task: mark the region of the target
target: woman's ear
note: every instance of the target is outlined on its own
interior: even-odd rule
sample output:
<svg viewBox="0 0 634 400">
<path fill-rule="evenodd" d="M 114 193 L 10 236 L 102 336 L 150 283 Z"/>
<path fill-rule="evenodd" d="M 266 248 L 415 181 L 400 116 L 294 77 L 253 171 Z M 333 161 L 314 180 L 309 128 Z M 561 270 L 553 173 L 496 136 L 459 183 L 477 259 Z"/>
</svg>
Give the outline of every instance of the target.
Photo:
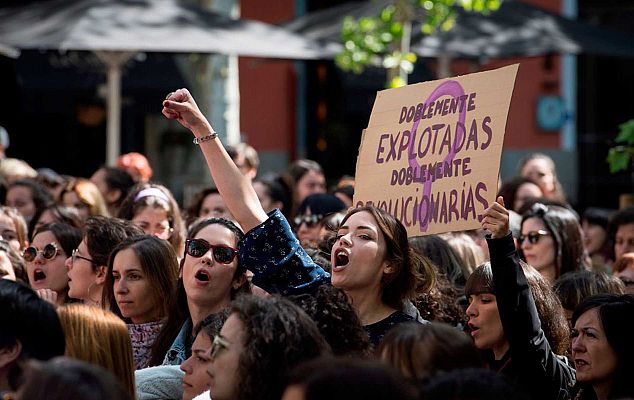
<svg viewBox="0 0 634 400">
<path fill-rule="evenodd" d="M 107 266 L 98 266 L 97 269 L 95 283 L 97 285 L 101 285 L 105 284 L 107 270 Z"/>
<path fill-rule="evenodd" d="M 247 278 L 246 273 L 243 273 L 241 274 L 233 280 L 232 285 L 233 289 L 235 290 L 239 288 L 246 282 Z"/>
<path fill-rule="evenodd" d="M 18 339 L 14 344 L 0 349 L 0 369 L 4 368 L 17 360 L 21 354 L 22 348 L 21 342 Z"/>
</svg>

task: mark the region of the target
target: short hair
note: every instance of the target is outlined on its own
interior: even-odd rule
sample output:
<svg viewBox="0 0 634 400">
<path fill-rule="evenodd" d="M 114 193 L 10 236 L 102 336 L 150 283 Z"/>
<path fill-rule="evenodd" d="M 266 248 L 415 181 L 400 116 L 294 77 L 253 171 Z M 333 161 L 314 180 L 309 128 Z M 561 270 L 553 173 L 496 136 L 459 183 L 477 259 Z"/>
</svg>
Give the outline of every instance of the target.
<svg viewBox="0 0 634 400">
<path fill-rule="evenodd" d="M 96 185 L 89 180 L 84 178 L 74 178 L 69 181 L 60 194 L 60 201 L 63 201 L 63 198 L 66 193 L 74 192 L 79 200 L 88 207 L 90 217 L 91 216 L 109 216 L 109 214 L 105 200 Z"/>
<path fill-rule="evenodd" d="M 113 374 L 103 368 L 80 361 L 63 357 L 59 357 L 47 362 L 38 362 L 32 361 L 27 364 L 24 382 L 18 394 L 20 398 L 25 399 L 39 400 L 43 399 L 52 400 L 109 400 L 113 399 L 128 400 L 134 399 L 136 395 L 128 393 Z"/>
<path fill-rule="evenodd" d="M 634 295 L 630 294 L 619 295 L 611 294 L 599 294 L 585 299 L 573 312 L 572 320 L 573 326 L 579 317 L 589 310 L 596 309 L 606 338 L 617 357 L 617 365 L 612 377 L 612 384 L 608 398 L 625 398 L 634 397 L 634 388 L 631 383 L 631 368 L 630 363 L 634 355 L 634 346 L 631 340 L 631 333 L 634 329 Z M 581 386 L 585 386 L 582 382 Z"/>
<path fill-rule="evenodd" d="M 415 323 L 405 323 L 397 326 L 387 333 L 377 350 L 376 355 L 393 367 L 399 370 L 405 376 L 423 384 L 436 375 L 457 369 L 485 367 L 485 363 L 480 352 L 467 335 L 448 325 L 440 323 L 431 323 L 423 325 Z"/>
<path fill-rule="evenodd" d="M 25 285 L 0 278 L 0 349 L 6 349 L 20 343 L 22 347 L 18 360 L 34 359 L 45 360 L 64 354 L 65 346 L 64 333 L 57 314 L 51 304 L 42 299 L 30 288 Z M 15 383 L 19 376 L 21 369 L 15 364 L 10 367 L 8 379 Z"/>
<path fill-rule="evenodd" d="M 617 277 L 609 275 L 605 273 L 596 271 L 579 271 L 561 276 L 554 284 L 553 289 L 557 295 L 564 309 L 573 311 L 580 303 L 587 298 L 594 295 L 603 293 L 620 294 L 625 294 L 625 289 L 623 284 Z M 634 261 L 634 253 L 632 257 Z"/>
<path fill-rule="evenodd" d="M 381 283 L 382 291 L 381 298 L 383 303 L 398 310 L 402 309 L 403 300 L 413 300 L 418 293 L 428 292 L 434 286 L 435 274 L 434 269 L 429 261 L 421 257 L 409 244 L 406 230 L 402 223 L 392 215 L 381 209 L 373 206 L 366 206 L 352 209 L 346 215 L 342 221 L 342 226 L 353 215 L 359 212 L 367 212 L 376 220 L 378 229 L 382 232 L 386 244 L 385 258 L 391 262 L 394 272 L 389 274 L 384 274 Z"/>
<path fill-rule="evenodd" d="M 17 239 L 20 243 L 20 247 L 23 248 L 25 242 L 30 242 L 28 234 L 27 224 L 24 218 L 16 208 L 5 206 L 0 206 L 0 212 L 12 220 L 16 233 Z"/>
<path fill-rule="evenodd" d="M 527 219 L 536 218 L 541 221 L 552 238 L 555 247 L 554 251 L 555 255 L 555 279 L 564 274 L 569 272 L 583 270 L 588 270 L 590 266 L 589 258 L 584 246 L 581 227 L 580 227 L 577 216 L 571 211 L 565 207 L 548 205 L 540 203 L 535 203 L 522 215 L 522 225 Z M 523 254 L 520 247 L 519 252 L 523 257 Z"/>
<path fill-rule="evenodd" d="M 303 389 L 305 400 L 319 400 L 323 399 L 338 400 L 376 400 L 389 399 L 412 400 L 418 398 L 416 387 L 405 380 L 395 369 L 377 360 L 371 360 L 340 358 L 331 358 L 323 357 L 303 364 L 290 375 L 288 386 L 295 385 Z"/>
<path fill-rule="evenodd" d="M 108 265 L 108 259 L 111 252 L 120 242 L 131 236 L 138 235 L 142 235 L 143 231 L 130 222 L 116 218 L 111 218 L 100 216 L 94 216 L 87 219 L 84 226 L 84 238 L 90 257 L 93 261 L 92 263 L 93 271 L 97 271 L 98 267 Z"/>
<path fill-rule="evenodd" d="M 109 371 L 119 379 L 130 396 L 135 396 L 134 379 L 134 364 L 131 340 L 126 324 L 112 312 L 92 306 L 77 303 L 63 306 L 58 309 L 59 318 L 64 329 L 66 341 L 66 356 L 99 366 Z"/>
<path fill-rule="evenodd" d="M 202 332 L 206 335 L 213 341 L 214 337 L 220 333 L 221 329 L 229 315 L 229 311 L 228 308 L 216 313 L 211 314 L 206 317 L 193 327 L 193 336 L 195 337 Z"/>
<path fill-rule="evenodd" d="M 324 284 L 319 286 L 313 294 L 304 294 L 288 298 L 298 305 L 311 317 L 330 346 L 335 356 L 364 357 L 369 355 L 371 346 L 368 335 L 347 296 L 342 290 L 328 284 Z"/>
<path fill-rule="evenodd" d="M 229 155 L 234 162 L 239 155 L 243 155 L 245 161 L 248 167 L 253 168 L 257 170 L 259 166 L 260 162 L 258 154 L 256 150 L 251 146 L 243 142 L 241 142 L 234 145 L 227 146 L 226 150 Z"/>
<path fill-rule="evenodd" d="M 183 250 L 184 240 L 184 232 L 185 228 L 183 222 L 179 206 L 169 189 L 162 185 L 153 183 L 141 183 L 132 188 L 125 199 L 121 203 L 117 217 L 130 221 L 143 210 L 148 207 L 163 209 L 166 212 L 170 227 L 172 231 L 168 240 L 178 254 Z M 156 195 L 151 192 L 147 192 L 141 193 L 146 190 L 157 190 Z"/>
<path fill-rule="evenodd" d="M 542 275 L 530 265 L 520 260 L 520 266 L 525 277 L 537 310 L 542 329 L 554 353 L 562 356 L 567 351 L 569 342 L 569 330 L 561 304 L 550 285 Z M 468 279 L 464 290 L 467 297 L 478 294 L 486 293 L 495 294 L 495 289 L 493 279 L 493 275 L 490 262 L 486 262 L 479 266 Z"/>
<path fill-rule="evenodd" d="M 179 267 L 177 257 L 172 246 L 166 241 L 150 235 L 140 235 L 126 238 L 112 250 L 108 260 L 108 266 L 102 299 L 102 304 L 107 305 L 118 316 L 124 319 L 115 298 L 113 270 L 116 255 L 123 250 L 130 249 L 134 252 L 145 276 L 149 283 L 156 310 L 160 318 L 167 316 L 171 300 L 170 296 L 174 291 L 178 276 Z"/>
<path fill-rule="evenodd" d="M 243 400 L 256 398 L 266 400 L 279 399 L 284 391 L 286 375 L 301 363 L 330 353 L 330 348 L 316 325 L 302 309 L 287 299 L 275 296 L 264 298 L 244 294 L 232 302 L 230 318 L 234 314 L 242 323 L 244 327 L 243 344 L 244 348 L 239 357 L 239 362 L 237 371 L 238 399 Z"/>
</svg>

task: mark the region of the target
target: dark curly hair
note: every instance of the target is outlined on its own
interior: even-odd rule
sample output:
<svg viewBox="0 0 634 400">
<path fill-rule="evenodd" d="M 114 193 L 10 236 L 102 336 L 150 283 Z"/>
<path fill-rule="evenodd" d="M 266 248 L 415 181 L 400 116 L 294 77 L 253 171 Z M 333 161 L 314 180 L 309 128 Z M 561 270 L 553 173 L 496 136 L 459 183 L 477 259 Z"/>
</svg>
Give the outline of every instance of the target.
<svg viewBox="0 0 634 400">
<path fill-rule="evenodd" d="M 435 279 L 435 272 L 432 264 L 421 258 L 409 244 L 406 230 L 402 223 L 390 214 L 383 210 L 372 206 L 364 206 L 350 210 L 342 221 L 341 226 L 353 215 L 359 212 L 369 212 L 376 221 L 379 229 L 384 236 L 386 245 L 385 258 L 391 262 L 394 272 L 384 275 L 381 281 L 382 287 L 382 299 L 383 303 L 398 310 L 402 309 L 404 300 L 413 299 L 420 293 L 426 293 L 433 287 Z"/>
<path fill-rule="evenodd" d="M 354 308 L 343 290 L 336 288 L 331 285 L 325 284 L 320 286 L 313 294 L 306 294 L 288 297 L 298 305 L 311 317 L 330 346 L 334 355 L 339 356 L 365 357 L 369 355 L 371 345 L 367 334 Z"/>
<path fill-rule="evenodd" d="M 438 273 L 436 275 L 435 285 L 428 293 L 424 293 L 418 296 L 414 301 L 414 305 L 419 311 L 422 318 L 429 321 L 442 322 L 456 327 L 467 324 L 468 319 L 462 306 L 461 308 L 461 302 L 464 298 L 458 290 L 450 282 L 444 274 Z"/>
<path fill-rule="evenodd" d="M 236 315 L 244 326 L 243 345 L 244 347 L 240 356 L 237 374 L 237 398 L 241 400 L 246 399 L 279 400 L 286 385 L 286 375 L 301 363 L 330 353 L 330 348 L 316 325 L 301 308 L 287 299 L 279 297 L 262 298 L 246 295 L 238 298 L 231 305 L 231 315 Z"/>
</svg>

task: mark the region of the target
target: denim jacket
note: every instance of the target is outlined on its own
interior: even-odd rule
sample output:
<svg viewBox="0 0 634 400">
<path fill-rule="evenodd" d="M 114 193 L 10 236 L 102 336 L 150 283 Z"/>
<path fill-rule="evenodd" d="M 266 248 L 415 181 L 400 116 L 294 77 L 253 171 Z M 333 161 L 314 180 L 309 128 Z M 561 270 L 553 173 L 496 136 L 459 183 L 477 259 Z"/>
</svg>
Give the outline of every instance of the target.
<svg viewBox="0 0 634 400">
<path fill-rule="evenodd" d="M 192 335 L 192 321 L 189 317 L 185 322 L 182 327 L 170 348 L 167 352 L 163 361 L 162 365 L 180 365 L 191 356 L 191 347 L 193 342 Z"/>
<path fill-rule="evenodd" d="M 270 213 L 268 219 L 248 232 L 242 240 L 239 246 L 239 254 L 241 262 L 245 267 L 254 273 L 253 284 L 258 286 L 270 293 L 278 293 L 284 295 L 292 295 L 312 292 L 321 284 L 330 282 L 330 275 L 312 260 L 301 246 L 294 234 L 288 222 L 280 211 L 276 209 Z"/>
</svg>

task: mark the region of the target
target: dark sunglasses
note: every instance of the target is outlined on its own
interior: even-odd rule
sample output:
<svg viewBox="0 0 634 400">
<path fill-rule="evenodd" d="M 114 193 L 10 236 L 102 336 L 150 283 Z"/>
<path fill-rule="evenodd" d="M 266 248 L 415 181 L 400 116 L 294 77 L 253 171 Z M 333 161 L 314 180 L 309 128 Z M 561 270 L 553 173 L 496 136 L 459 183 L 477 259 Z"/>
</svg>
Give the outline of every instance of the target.
<svg viewBox="0 0 634 400">
<path fill-rule="evenodd" d="M 535 244 L 539 241 L 542 236 L 548 236 L 549 234 L 547 231 L 543 230 L 540 230 L 536 231 L 531 231 L 529 232 L 525 235 L 520 235 L 518 239 L 520 245 L 521 244 L 522 244 L 526 238 L 528 239 L 529 243 L 534 244 Z"/>
<path fill-rule="evenodd" d="M 40 252 L 44 258 L 48 260 L 52 259 L 58 255 L 59 251 L 55 243 L 51 243 L 44 246 L 43 250 L 39 250 L 33 246 L 28 247 L 24 250 L 23 255 L 24 260 L 28 262 L 32 262 Z"/>
<path fill-rule="evenodd" d="M 187 239 L 185 245 L 185 253 L 191 257 L 200 258 L 211 249 L 214 260 L 219 263 L 224 264 L 230 264 L 238 254 L 238 250 L 229 246 L 217 245 L 213 245 L 202 239 Z"/>
<path fill-rule="evenodd" d="M 294 225 L 295 229 L 297 229 L 301 226 L 302 222 L 306 224 L 308 228 L 311 228 L 320 222 L 323 218 L 323 216 L 318 214 L 313 214 L 309 215 L 303 215 L 295 217 L 293 220 Z"/>
</svg>

